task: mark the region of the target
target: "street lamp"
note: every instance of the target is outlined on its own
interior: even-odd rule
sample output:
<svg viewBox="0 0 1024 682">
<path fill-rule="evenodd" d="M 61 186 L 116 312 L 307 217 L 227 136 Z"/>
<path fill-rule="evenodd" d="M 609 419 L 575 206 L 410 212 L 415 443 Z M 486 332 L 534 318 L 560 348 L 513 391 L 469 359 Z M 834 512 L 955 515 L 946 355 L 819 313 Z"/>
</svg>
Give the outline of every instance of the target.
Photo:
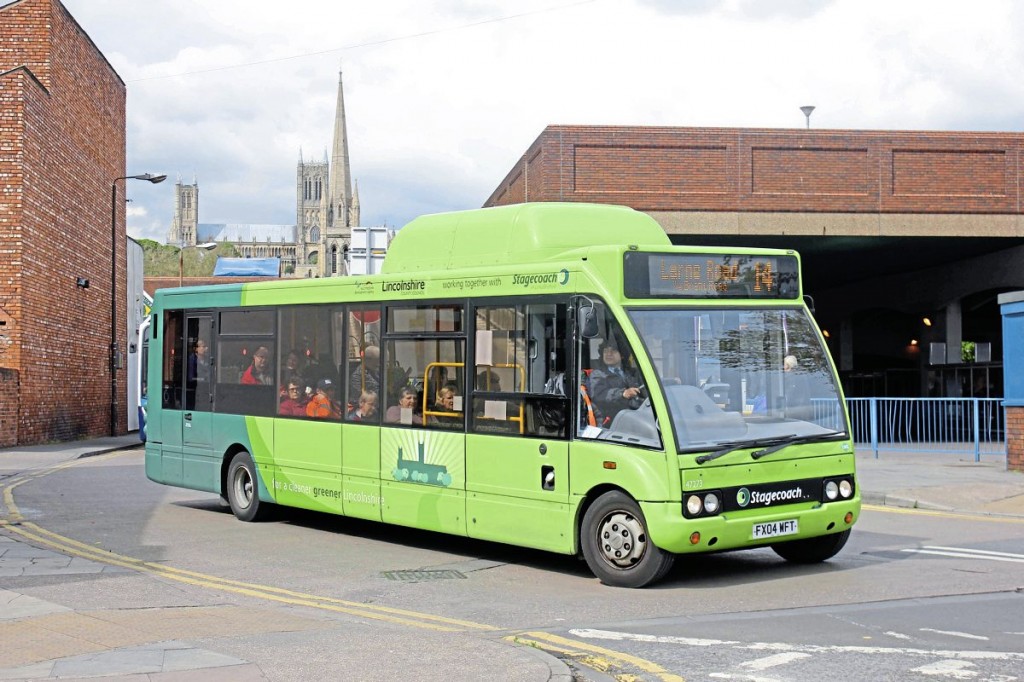
<svg viewBox="0 0 1024 682">
<path fill-rule="evenodd" d="M 143 173 L 145 174 L 118 177 L 113 180 L 111 186 L 111 312 L 110 351 L 109 366 L 111 383 L 110 406 L 110 435 L 115 437 L 117 424 L 117 381 L 116 376 L 117 364 L 117 294 L 116 290 L 117 278 L 116 274 L 118 233 L 116 220 L 117 214 L 117 183 L 122 180 L 132 179 L 148 181 L 155 184 L 164 181 L 167 176 L 163 174 Z"/>
<path fill-rule="evenodd" d="M 815 109 L 816 107 L 812 105 L 807 105 L 799 107 L 804 114 L 806 118 L 806 126 L 809 130 L 809 123 L 811 114 Z"/>
<path fill-rule="evenodd" d="M 192 245 L 185 245 L 183 241 L 181 241 L 179 249 L 179 287 L 183 286 L 183 253 L 186 248 L 194 248 L 204 250 L 210 250 L 216 248 L 217 244 L 214 242 L 210 242 Z"/>
</svg>

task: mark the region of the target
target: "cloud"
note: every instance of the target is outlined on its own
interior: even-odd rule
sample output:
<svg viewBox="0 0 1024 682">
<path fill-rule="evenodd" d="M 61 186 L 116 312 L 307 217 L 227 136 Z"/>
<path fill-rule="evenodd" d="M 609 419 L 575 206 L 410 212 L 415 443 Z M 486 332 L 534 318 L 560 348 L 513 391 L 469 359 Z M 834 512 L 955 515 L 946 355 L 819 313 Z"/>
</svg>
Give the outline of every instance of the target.
<svg viewBox="0 0 1024 682">
<path fill-rule="evenodd" d="M 522 0 L 513 6 L 500 2 L 384 0 L 375 3 L 297 2 L 287 12 L 242 0 L 141 3 L 118 0 L 65 0 L 65 5 L 124 78 L 128 91 L 128 172 L 162 172 L 200 182 L 200 219 L 204 222 L 295 223 L 295 169 L 300 155 L 317 160 L 331 147 L 338 68 L 344 71 L 352 176 L 358 179 L 364 224 L 401 225 L 423 212 L 479 207 L 541 131 L 549 124 L 799 127 L 806 123 L 800 105 L 816 105 L 810 124 L 816 128 L 1017 130 L 1024 115 L 1024 93 L 1017 84 L 1024 67 L 1022 10 L 1008 0 L 977 0 L 969 6 L 950 2 L 859 0 L 810 1 Z M 173 184 L 128 191 L 148 212 L 128 223 L 167 233 L 173 212 Z"/>
</svg>

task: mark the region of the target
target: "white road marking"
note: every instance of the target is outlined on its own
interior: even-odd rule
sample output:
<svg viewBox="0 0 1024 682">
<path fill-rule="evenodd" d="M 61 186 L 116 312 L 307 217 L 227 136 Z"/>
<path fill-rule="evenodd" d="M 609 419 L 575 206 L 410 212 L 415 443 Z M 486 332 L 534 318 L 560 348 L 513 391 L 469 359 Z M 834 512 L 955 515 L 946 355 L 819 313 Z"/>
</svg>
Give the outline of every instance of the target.
<svg viewBox="0 0 1024 682">
<path fill-rule="evenodd" d="M 929 675 L 947 677 L 951 677 L 955 679 L 966 680 L 976 678 L 979 673 L 967 669 L 975 666 L 971 663 L 966 661 L 950 660 L 944 660 L 938 662 L 911 669 L 911 672 L 917 672 L 925 675 Z"/>
<path fill-rule="evenodd" d="M 946 635 L 976 640 L 987 641 L 990 639 L 985 636 L 974 635 L 972 634 L 954 631 L 945 631 L 929 628 L 921 628 L 921 632 L 929 632 Z"/>
<path fill-rule="evenodd" d="M 883 654 L 905 656 L 925 656 L 944 659 L 997 661 L 1024 661 L 1024 653 L 1015 652 L 953 650 L 934 650 L 904 647 L 882 647 L 792 644 L 786 643 L 742 643 L 735 641 L 695 639 L 667 636 L 659 636 L 599 630 L 589 629 L 574 629 L 569 632 L 578 637 L 594 639 L 703 646 L 729 645 L 738 650 L 797 652 L 812 654 L 827 653 Z"/>
<path fill-rule="evenodd" d="M 920 548 L 912 548 L 902 549 L 901 551 L 907 553 L 911 553 L 953 557 L 1017 563 L 1024 563 L 1024 555 L 1008 553 L 945 547 L 931 547 L 927 546 Z"/>
<path fill-rule="evenodd" d="M 912 638 L 908 635 L 891 631 L 888 631 L 883 633 L 894 638 L 904 640 L 912 640 Z"/>
<path fill-rule="evenodd" d="M 746 674 L 720 673 L 710 673 L 709 678 L 728 680 L 739 680 L 745 682 L 782 682 L 774 678 L 769 678 Z"/>
<path fill-rule="evenodd" d="M 739 667 L 748 668 L 754 670 L 765 670 L 769 668 L 787 664 L 794 661 L 812 657 L 810 654 L 795 652 L 787 652 L 740 663 Z"/>
<path fill-rule="evenodd" d="M 1024 559 L 1024 554 L 1019 554 L 986 550 L 970 549 L 942 546 L 926 546 L 927 549 L 954 551 L 996 556 L 1008 557 L 1020 559 Z"/>
<path fill-rule="evenodd" d="M 571 633 L 577 636 L 595 639 L 659 643 L 680 644 L 688 646 L 712 646 L 741 644 L 737 641 L 727 640 L 703 639 L 667 636 L 659 636 L 588 629 L 572 629 Z"/>
</svg>

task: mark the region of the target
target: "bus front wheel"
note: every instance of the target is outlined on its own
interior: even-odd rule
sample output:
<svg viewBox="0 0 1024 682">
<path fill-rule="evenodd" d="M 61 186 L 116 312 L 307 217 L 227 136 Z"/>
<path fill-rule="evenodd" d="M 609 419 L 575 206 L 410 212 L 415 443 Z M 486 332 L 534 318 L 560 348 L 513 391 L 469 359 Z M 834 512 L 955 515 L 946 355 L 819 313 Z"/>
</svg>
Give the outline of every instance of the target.
<svg viewBox="0 0 1024 682">
<path fill-rule="evenodd" d="M 268 509 L 268 505 L 260 501 L 258 493 L 258 482 L 255 466 L 248 452 L 243 451 L 238 453 L 233 457 L 229 466 L 227 477 L 227 498 L 232 511 L 238 519 L 249 522 L 258 520 L 264 516 Z"/>
<path fill-rule="evenodd" d="M 675 556 L 655 546 L 648 536 L 645 518 L 639 506 L 632 498 L 620 491 L 611 491 L 600 496 L 586 511 L 581 526 L 581 543 L 584 557 L 590 569 L 602 583 L 612 586 L 637 588 L 645 586 L 662 578 L 672 566 Z"/>
<path fill-rule="evenodd" d="M 842 532 L 806 539 L 783 542 L 772 545 L 772 549 L 782 558 L 792 563 L 807 564 L 820 563 L 836 555 L 845 545 L 852 531 L 848 529 Z"/>
</svg>

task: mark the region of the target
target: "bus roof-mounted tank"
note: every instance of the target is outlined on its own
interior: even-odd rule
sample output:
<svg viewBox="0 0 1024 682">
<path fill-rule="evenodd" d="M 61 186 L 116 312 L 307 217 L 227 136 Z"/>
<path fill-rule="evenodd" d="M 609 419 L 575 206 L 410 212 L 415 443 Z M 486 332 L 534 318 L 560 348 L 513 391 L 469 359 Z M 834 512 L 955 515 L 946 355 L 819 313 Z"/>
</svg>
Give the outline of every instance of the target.
<svg viewBox="0 0 1024 682">
<path fill-rule="evenodd" d="M 428 215 L 414 219 L 398 232 L 390 246 L 381 273 L 391 274 L 516 263 L 533 263 L 563 258 L 570 252 L 591 247 L 632 244 L 660 248 L 672 245 L 661 226 L 650 216 L 627 207 L 595 204 L 553 202 L 520 204 L 475 210 Z"/>
</svg>

